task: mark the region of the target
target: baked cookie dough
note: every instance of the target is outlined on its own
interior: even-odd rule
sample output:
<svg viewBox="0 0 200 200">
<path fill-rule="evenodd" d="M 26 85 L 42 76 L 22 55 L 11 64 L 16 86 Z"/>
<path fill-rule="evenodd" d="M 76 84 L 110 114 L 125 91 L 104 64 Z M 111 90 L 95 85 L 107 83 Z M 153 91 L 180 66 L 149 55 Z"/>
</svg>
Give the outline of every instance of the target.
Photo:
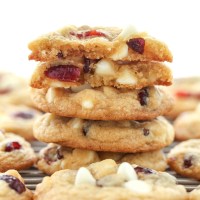
<svg viewBox="0 0 200 200">
<path fill-rule="evenodd" d="M 169 152 L 167 160 L 169 165 L 171 169 L 175 171 L 179 174 L 183 176 L 190 177 L 195 179 L 200 180 L 200 139 L 192 139 L 190 140 L 189 140 L 182 142 L 176 146 Z"/>
<path fill-rule="evenodd" d="M 145 33 L 141 33 L 137 32 L 135 28 L 131 26 L 124 29 L 119 28 L 115 27 L 95 27 L 83 26 L 79 27 L 73 26 L 67 26 L 55 32 L 50 33 L 42 36 L 35 40 L 30 43 L 28 47 L 32 51 L 28 59 L 33 59 L 37 61 L 46 61 L 70 58 L 71 56 L 84 57 L 91 59 L 109 58 L 114 60 L 137 61 L 144 61 L 148 60 L 161 61 L 172 61 L 172 55 L 166 44 L 152 37 Z"/>
<path fill-rule="evenodd" d="M 106 159 L 113 159 L 118 163 L 127 162 L 132 164 L 136 164 L 141 166 L 154 169 L 160 171 L 164 171 L 167 167 L 166 160 L 164 155 L 161 150 L 154 151 L 143 153 L 123 153 L 101 152 L 97 152 L 89 150 L 79 149 L 74 149 L 67 147 L 63 147 L 56 144 L 50 143 L 44 148 L 40 150 L 38 157 L 39 157 L 36 165 L 38 169 L 48 174 L 52 174 L 57 171 L 64 169 L 77 169 L 81 167 L 87 166 L 92 163 Z"/>
<path fill-rule="evenodd" d="M 15 135 L 11 133 L 5 133 L 1 131 L 0 132 L 0 172 L 4 172 L 7 170 L 11 169 L 20 170 L 28 168 L 32 166 L 36 160 L 36 156 L 34 152 L 29 143 L 25 141 L 22 137 Z M 1 198 L 1 194 L 0 196 Z"/>
<path fill-rule="evenodd" d="M 119 63 L 106 59 L 96 60 L 84 59 L 77 61 L 76 59 L 72 60 L 59 61 L 48 63 L 40 63 L 32 76 L 31 83 L 31 87 L 38 88 L 61 87 L 67 88 L 71 86 L 79 86 L 84 84 L 88 84 L 92 87 L 111 86 L 119 88 L 140 89 L 144 87 L 156 85 L 172 85 L 172 74 L 170 69 L 164 64 L 157 62 L 143 62 Z"/>
<path fill-rule="evenodd" d="M 41 110 L 45 112 L 49 112 L 61 116 L 72 117 L 76 117 L 85 119 L 98 120 L 147 120 L 152 119 L 158 116 L 167 113 L 171 109 L 172 105 L 172 100 L 170 96 L 165 93 L 161 89 L 154 87 L 149 87 L 138 90 L 118 89 L 111 87 L 107 87 L 102 87 L 90 89 L 83 89 L 77 90 L 77 88 L 71 88 L 67 89 L 61 88 L 37 89 L 32 89 L 32 98 L 35 105 Z"/>
<path fill-rule="evenodd" d="M 177 185 L 176 178 L 165 172 L 159 172 L 146 168 L 135 165 L 131 165 L 125 162 L 118 166 L 113 160 L 107 160 L 103 161 L 92 164 L 87 168 L 82 167 L 78 171 L 72 170 L 62 170 L 55 173 L 50 177 L 45 177 L 41 184 L 37 185 L 34 195 L 34 200 L 41 200 L 45 199 L 54 200 L 60 199 L 81 200 L 86 200 L 90 199 L 97 200 L 107 199 L 112 200 L 156 200 L 188 200 L 188 195 L 183 185 Z"/>
<path fill-rule="evenodd" d="M 3 200 L 32 200 L 33 198 L 33 193 L 28 189 L 26 187 L 24 183 L 24 181 L 20 175 L 16 170 L 9 170 L 4 173 L 0 173 L 0 199 Z"/>
<path fill-rule="evenodd" d="M 37 110 L 34 109 L 26 106 L 21 105 L 15 106 L 17 105 L 11 105 L 5 104 L 7 105 L 1 105 L 0 108 L 0 129 L 4 130 L 7 132 L 11 132 L 15 134 L 19 135 L 23 137 L 27 140 L 34 140 L 33 131 L 33 124 L 36 118 L 42 115 L 42 113 Z"/>
<path fill-rule="evenodd" d="M 200 194 L 200 186 L 199 186 L 191 192 L 189 194 L 189 200 L 199 200 Z"/>
<path fill-rule="evenodd" d="M 35 138 L 42 142 L 51 143 L 56 143 L 67 147 L 84 149 L 98 151 L 125 152 L 131 152 L 129 153 L 151 151 L 160 149 L 172 143 L 174 138 L 174 131 L 172 125 L 163 118 L 161 117 L 154 119 L 150 121 L 97 121 L 85 120 L 78 118 L 68 118 L 56 116 L 48 113 L 37 119 L 34 125 L 33 129 Z"/>
</svg>

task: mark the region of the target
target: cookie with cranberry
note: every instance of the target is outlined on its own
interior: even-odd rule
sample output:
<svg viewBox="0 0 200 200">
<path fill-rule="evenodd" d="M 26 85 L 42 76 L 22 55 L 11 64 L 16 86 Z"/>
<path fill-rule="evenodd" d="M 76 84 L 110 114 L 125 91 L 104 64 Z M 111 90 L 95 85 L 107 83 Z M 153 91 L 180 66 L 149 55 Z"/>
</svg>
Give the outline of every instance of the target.
<svg viewBox="0 0 200 200">
<path fill-rule="evenodd" d="M 194 138 L 200 139 L 200 109 L 199 111 L 195 110 L 197 111 L 191 111 L 185 112 L 181 114 L 175 119 L 174 123 L 175 135 L 177 140 L 181 140 L 196 139 Z"/>
<path fill-rule="evenodd" d="M 0 172 L 3 172 L 7 170 L 12 169 L 20 170 L 28 168 L 32 166 L 36 160 L 36 157 L 34 152 L 29 143 L 19 136 L 17 136 L 11 133 L 8 133 L 0 132 Z"/>
<path fill-rule="evenodd" d="M 171 169 L 175 171 L 179 174 L 183 176 L 190 177 L 195 179 L 200 180 L 200 139 L 192 139 L 190 140 L 189 140 L 182 142 L 176 146 L 169 152 L 167 160 L 169 165 Z"/>
<path fill-rule="evenodd" d="M 37 88 L 62 87 L 67 88 L 71 86 L 79 86 L 84 84 L 88 84 L 92 87 L 107 86 L 112 86 L 120 88 L 140 89 L 144 87 L 156 85 L 171 85 L 172 81 L 172 77 L 171 70 L 164 64 L 156 62 L 145 62 L 119 63 L 106 59 L 96 60 L 84 59 L 81 61 L 71 60 L 65 61 L 58 61 L 49 63 L 45 63 L 39 64 L 37 68 L 32 76 L 31 82 L 31 86 Z"/>
<path fill-rule="evenodd" d="M 0 72 L 0 103 L 8 103 L 15 104 L 17 105 L 22 104 L 30 106 L 33 106 L 33 104 L 30 98 L 30 89 L 26 80 L 11 73 L 4 72 Z"/>
<path fill-rule="evenodd" d="M 33 124 L 36 118 L 42 115 L 42 113 L 37 110 L 34 109 L 29 107 L 20 105 L 16 106 L 15 105 L 11 105 L 5 104 L 7 105 L 1 105 L 0 108 L 0 129 L 7 131 L 5 132 L 10 132 L 14 133 L 23 137 L 27 140 L 34 140 L 33 131 Z"/>
<path fill-rule="evenodd" d="M 173 108 L 167 115 L 168 116 L 173 119 L 177 117 L 180 113 L 187 111 L 191 111 L 196 109 L 196 108 L 200 102 L 200 77 L 190 77 L 188 78 L 184 78 L 176 79 L 173 84 L 172 86 L 166 88 L 169 92 L 174 97 L 175 101 Z"/>
<path fill-rule="evenodd" d="M 167 112 L 172 106 L 172 100 L 170 96 L 165 94 L 161 89 L 154 87 L 149 87 L 138 90 L 121 89 L 117 89 L 113 87 L 109 87 L 89 88 L 87 90 L 87 85 L 79 88 L 70 88 L 66 89 L 62 88 L 36 89 L 32 89 L 32 98 L 35 105 L 41 110 L 45 112 L 49 112 L 61 116 L 72 117 L 76 117 L 85 119 L 98 120 L 145 120 L 152 119 Z"/>
<path fill-rule="evenodd" d="M 187 200 L 188 196 L 184 186 L 176 184 L 176 178 L 165 172 L 159 172 L 146 168 L 141 167 L 137 165 L 131 165 L 125 162 L 119 165 L 118 165 L 112 160 L 108 159 L 103 161 L 92 164 L 87 168 L 81 167 L 78 171 L 72 170 L 62 170 L 55 173 L 50 177 L 45 177 L 40 185 L 38 185 L 34 194 L 34 200 L 41 200 L 45 199 L 54 200 L 59 199 L 82 200 L 86 200 L 90 199 L 97 200 L 103 199 L 122 200 L 151 200 L 149 199 L 158 200 Z"/>
<path fill-rule="evenodd" d="M 87 166 L 92 163 L 102 160 L 108 159 L 112 159 L 119 163 L 125 162 L 134 163 L 144 167 L 152 168 L 156 170 L 163 171 L 167 168 L 166 160 L 164 155 L 161 150 L 143 153 L 123 153 L 101 152 L 97 152 L 89 150 L 79 149 L 74 149 L 66 147 L 61 146 L 56 144 L 50 143 L 44 148 L 39 152 L 39 158 L 36 165 L 38 169 L 48 174 L 52 174 L 57 171 L 64 169 L 77 169 L 81 167 Z"/>
<path fill-rule="evenodd" d="M 78 118 L 69 118 L 56 116 L 48 113 L 37 119 L 34 125 L 33 129 L 35 138 L 42 142 L 51 143 L 56 143 L 67 147 L 85 149 L 97 151 L 125 152 L 131 152 L 129 153 L 138 152 L 143 152 L 157 150 L 170 144 L 171 144 L 174 138 L 174 131 L 172 126 L 162 117 L 148 121 L 96 121 L 86 120 Z"/>
<path fill-rule="evenodd" d="M 199 200 L 200 194 L 200 184 L 198 187 L 189 193 L 189 200 Z"/>
<path fill-rule="evenodd" d="M 75 56 L 81 57 L 85 57 L 91 59 L 110 58 L 114 60 L 133 61 L 144 61 L 148 60 L 161 61 L 172 61 L 172 55 L 166 44 L 152 37 L 146 33 L 139 32 L 132 26 L 123 29 L 115 27 L 95 27 L 83 26 L 79 27 L 73 26 L 67 26 L 55 32 L 50 33 L 42 36 L 33 41 L 29 45 L 29 49 L 32 51 L 28 59 L 39 61 L 61 60 Z"/>
<path fill-rule="evenodd" d="M 24 183 L 24 181 L 20 175 L 16 170 L 9 170 L 4 173 L 0 173 L 0 199 L 3 200 L 32 200 L 33 198 L 33 193 L 28 189 L 26 187 Z"/>
</svg>

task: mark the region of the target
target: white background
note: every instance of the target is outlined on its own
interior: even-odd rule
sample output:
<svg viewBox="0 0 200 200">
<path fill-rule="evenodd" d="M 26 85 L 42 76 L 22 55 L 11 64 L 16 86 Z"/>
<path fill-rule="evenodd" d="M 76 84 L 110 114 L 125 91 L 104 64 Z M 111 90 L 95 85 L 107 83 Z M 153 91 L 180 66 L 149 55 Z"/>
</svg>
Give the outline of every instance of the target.
<svg viewBox="0 0 200 200">
<path fill-rule="evenodd" d="M 151 35 L 166 42 L 173 53 L 174 57 L 174 62 L 170 65 L 175 77 L 179 77 L 196 75 L 200 75 L 200 13 L 200 1 L 196 0 L 162 0 L 85 0 L 6 0 L 0 2 L 0 56 L 1 60 L 0 65 L 0 70 L 5 70 L 14 72 L 29 77 L 37 63 L 27 59 L 29 52 L 27 46 L 28 42 L 40 35 L 57 29 L 69 24 L 80 25 L 124 26 L 131 24 L 135 25 L 139 30 L 148 32 Z"/>
</svg>

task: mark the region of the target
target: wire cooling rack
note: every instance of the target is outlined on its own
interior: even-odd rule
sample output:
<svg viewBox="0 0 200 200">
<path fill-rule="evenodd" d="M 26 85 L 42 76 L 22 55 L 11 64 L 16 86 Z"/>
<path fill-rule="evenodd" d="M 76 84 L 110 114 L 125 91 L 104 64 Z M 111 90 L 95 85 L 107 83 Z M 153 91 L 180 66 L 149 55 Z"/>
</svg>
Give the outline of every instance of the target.
<svg viewBox="0 0 200 200">
<path fill-rule="evenodd" d="M 20 173 L 23 177 L 25 181 L 26 186 L 30 189 L 33 190 L 35 190 L 36 185 L 40 183 L 41 183 L 42 180 L 45 175 L 46 177 L 46 175 L 37 169 L 33 167 L 32 168 L 25 170 L 20 171 Z M 200 185 L 200 181 L 183 177 L 168 169 L 167 172 L 176 177 L 177 179 L 178 184 L 180 184 L 184 185 L 188 192 L 189 191 L 190 191 L 197 187 L 197 185 Z M 32 142 L 32 146 L 34 149 L 36 153 L 43 147 L 45 146 L 45 144 L 40 142 Z M 173 144 L 163 150 L 167 154 L 171 148 L 177 144 L 175 141 Z"/>
</svg>

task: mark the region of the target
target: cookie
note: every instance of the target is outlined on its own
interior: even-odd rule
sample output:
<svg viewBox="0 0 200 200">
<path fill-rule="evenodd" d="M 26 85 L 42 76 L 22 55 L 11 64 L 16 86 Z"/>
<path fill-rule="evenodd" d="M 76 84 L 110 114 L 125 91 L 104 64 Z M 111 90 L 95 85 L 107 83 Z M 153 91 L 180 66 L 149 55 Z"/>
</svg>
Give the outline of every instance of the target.
<svg viewBox="0 0 200 200">
<path fill-rule="evenodd" d="M 92 164 L 87 168 L 82 167 L 78 171 L 72 170 L 62 170 L 55 173 L 50 177 L 45 177 L 41 184 L 37 185 L 33 200 L 41 200 L 45 199 L 54 200 L 59 199 L 82 200 L 86 200 L 90 199 L 97 200 L 107 199 L 112 200 L 151 200 L 188 200 L 188 195 L 183 185 L 177 185 L 176 178 L 165 172 L 158 172 L 147 168 L 143 168 L 139 166 L 126 163 L 122 163 L 121 165 L 117 165 L 113 160 L 105 160 L 103 161 Z"/>
<path fill-rule="evenodd" d="M 15 134 L 10 133 L 6 133 L 0 132 L 0 172 L 5 172 L 6 170 L 13 169 L 20 170 L 28 168 L 32 166 L 36 160 L 36 157 L 34 152 L 29 143 L 25 141 L 22 137 L 14 135 Z"/>
<path fill-rule="evenodd" d="M 175 171 L 179 174 L 183 176 L 190 177 L 195 179 L 200 180 L 200 139 L 193 139 L 189 140 L 182 142 L 176 146 L 172 149 L 171 150 L 168 155 L 167 161 L 171 169 Z"/>
<path fill-rule="evenodd" d="M 158 88 L 154 87 L 150 87 L 139 90 L 118 89 L 111 87 L 99 87 L 101 88 L 86 89 L 80 88 L 79 92 L 76 88 L 65 89 L 63 88 L 35 89 L 32 89 L 32 98 L 35 105 L 41 110 L 45 112 L 49 112 L 61 116 L 72 117 L 76 117 L 85 119 L 98 120 L 147 120 L 152 119 L 167 112 L 171 109 L 172 105 L 172 100 L 170 96 L 166 95 L 163 91 Z"/>
<path fill-rule="evenodd" d="M 199 200 L 200 194 L 200 186 L 199 186 L 191 192 L 189 194 L 189 200 Z"/>
<path fill-rule="evenodd" d="M 166 160 L 164 155 L 161 150 L 143 153 L 137 153 L 133 154 L 129 153 L 123 153 L 101 152 L 97 152 L 89 150 L 79 149 L 74 149 L 60 146 L 56 144 L 50 143 L 44 148 L 40 150 L 39 154 L 39 158 L 36 165 L 38 169 L 48 174 L 52 174 L 57 171 L 64 169 L 77 169 L 81 167 L 87 166 L 92 163 L 106 159 L 112 159 L 119 163 L 126 162 L 139 165 L 145 167 L 151 168 L 156 170 L 163 171 L 167 168 Z"/>
<path fill-rule="evenodd" d="M 200 111 L 199 111 L 195 110 L 197 111 L 192 111 L 184 112 L 177 117 L 174 122 L 175 135 L 177 140 L 182 140 L 195 139 L 200 139 Z"/>
<path fill-rule="evenodd" d="M 172 143 L 174 136 L 174 132 L 173 128 L 164 118 L 160 117 L 156 119 L 149 121 L 95 121 L 85 120 L 78 118 L 68 118 L 56 116 L 48 113 L 37 119 L 34 125 L 33 129 L 35 138 L 42 142 L 51 143 L 56 143 L 67 147 L 85 149 L 97 151 L 125 152 L 131 152 L 129 153 L 151 151 L 160 149 Z"/>
<path fill-rule="evenodd" d="M 26 187 L 24 183 L 24 181 L 20 175 L 16 170 L 8 170 L 8 171 L 4 173 L 0 173 L 0 199 L 3 200 L 32 200 L 33 198 L 33 193 L 28 189 Z"/>
<path fill-rule="evenodd" d="M 161 61 L 172 61 L 172 55 L 166 44 L 152 37 L 145 33 L 137 32 L 135 28 L 131 26 L 124 29 L 119 28 L 115 27 L 94 27 L 84 26 L 80 27 L 72 26 L 67 26 L 55 32 L 50 33 L 42 36 L 35 40 L 30 43 L 28 47 L 32 51 L 28 59 L 39 61 L 49 61 L 70 58 L 71 56 L 84 57 L 91 59 L 110 58 L 114 60 L 133 61 L 144 61 L 148 60 Z"/>
<path fill-rule="evenodd" d="M 33 106 L 33 104 L 30 98 L 30 89 L 26 80 L 11 73 L 5 72 L 0 72 L 0 103 L 2 104 L 7 103 L 19 105 L 20 104 L 31 106 Z"/>
<path fill-rule="evenodd" d="M 1 105 L 0 108 L 0 129 L 7 131 L 5 132 L 10 132 L 14 133 L 23 137 L 27 140 L 34 140 L 33 131 L 33 124 L 36 118 L 42 115 L 42 113 L 37 110 L 34 109 L 26 106 L 19 105 L 17 106 L 13 105 L 9 105 L 5 104 L 7 105 Z"/>
<path fill-rule="evenodd" d="M 96 60 L 82 59 L 82 61 L 71 60 L 65 61 L 59 61 L 48 63 L 40 63 L 32 76 L 31 83 L 31 87 L 40 88 L 59 87 L 63 87 L 67 88 L 71 86 L 79 86 L 84 84 L 88 84 L 92 87 L 109 86 L 113 86 L 119 88 L 140 89 L 144 87 L 156 85 L 172 85 L 172 77 L 171 70 L 164 64 L 156 62 L 145 62 L 119 63 L 106 59 Z"/>
<path fill-rule="evenodd" d="M 173 96 L 175 100 L 173 108 L 167 115 L 168 116 L 173 119 L 175 118 L 181 113 L 185 111 L 188 111 L 195 110 L 198 105 L 200 102 L 200 77 L 190 77 L 188 78 L 184 78 L 176 79 L 173 84 L 172 86 L 166 88 L 169 92 Z"/>
</svg>

